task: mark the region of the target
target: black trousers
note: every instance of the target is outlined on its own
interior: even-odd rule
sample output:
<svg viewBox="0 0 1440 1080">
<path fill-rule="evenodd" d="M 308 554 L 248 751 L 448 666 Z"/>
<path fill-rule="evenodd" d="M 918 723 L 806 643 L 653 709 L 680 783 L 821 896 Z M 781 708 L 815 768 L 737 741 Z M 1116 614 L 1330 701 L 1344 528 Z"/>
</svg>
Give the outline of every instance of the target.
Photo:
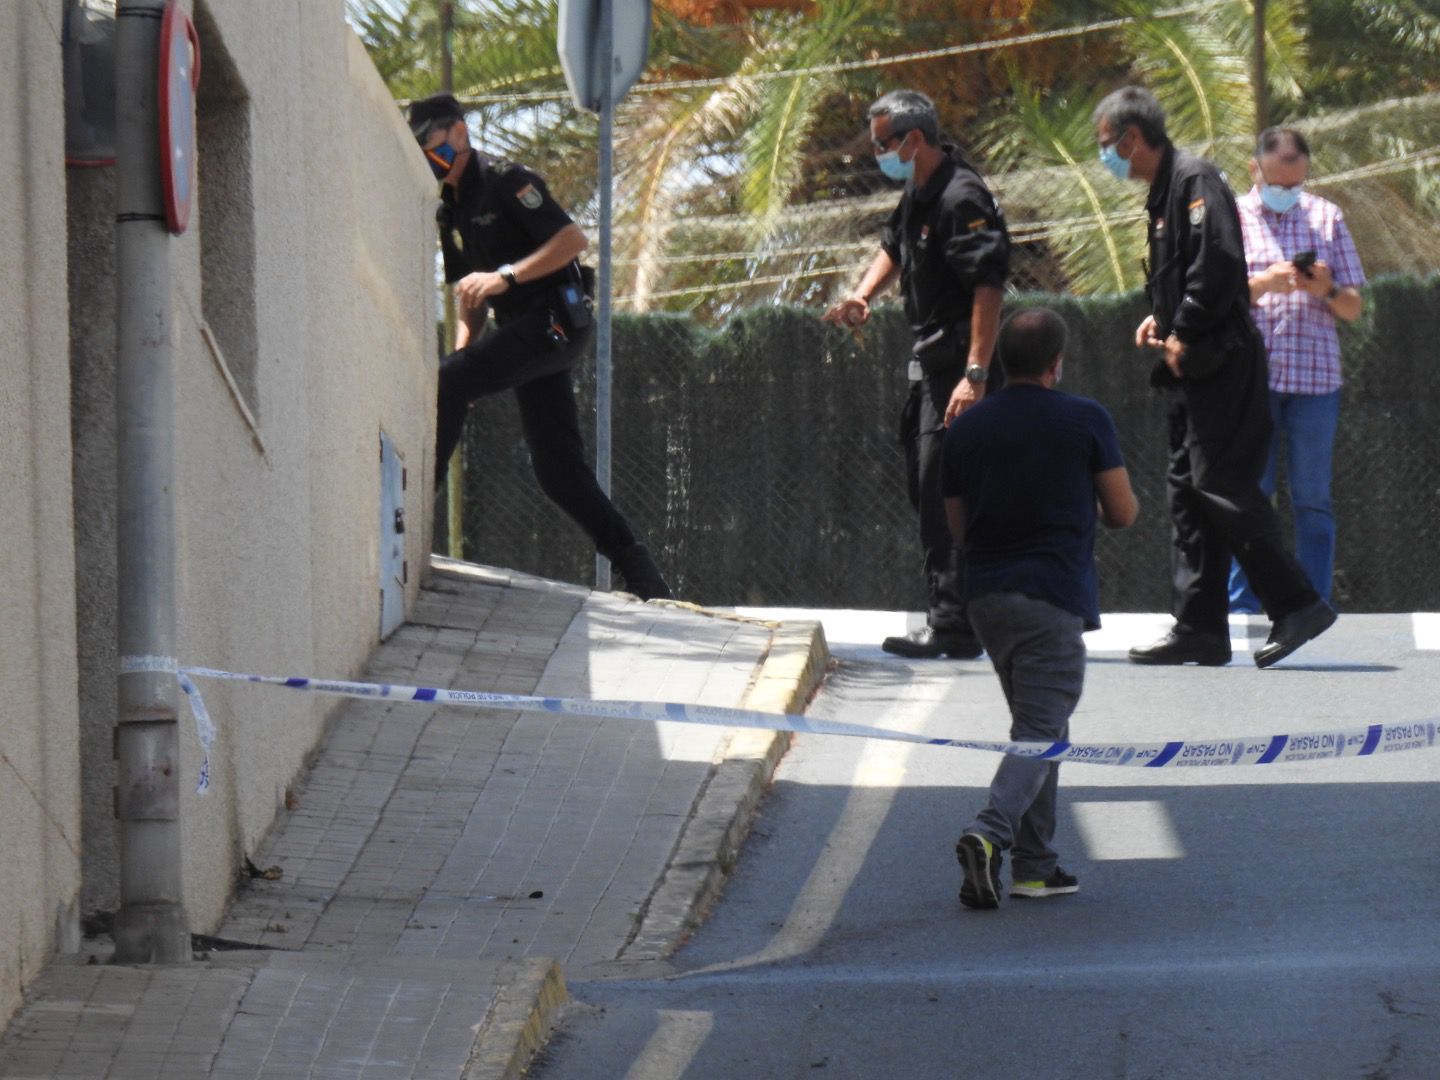
<svg viewBox="0 0 1440 1080">
<path fill-rule="evenodd" d="M 928 624 L 937 631 L 970 632 L 963 599 L 964 573 L 963 549 L 953 542 L 945 512 L 940 482 L 941 449 L 945 432 L 943 416 L 964 369 L 957 368 L 913 380 L 901 423 L 901 443 L 905 449 L 910 500 L 919 514 L 924 576 L 928 591 Z"/>
<path fill-rule="evenodd" d="M 602 490 L 585 456 L 570 368 L 589 343 L 591 328 L 560 343 L 550 338 L 551 316 L 543 307 L 512 317 L 497 331 L 451 354 L 441 362 L 438 392 L 436 483 L 443 481 L 451 455 L 460 440 L 471 404 L 481 397 L 513 389 L 519 408 L 523 434 L 529 449 L 535 474 L 542 491 L 589 535 L 599 552 L 609 558 L 636 542 L 629 525 Z"/>
<path fill-rule="evenodd" d="M 1257 597 L 1272 621 L 1319 599 L 1298 562 L 1284 544 L 1279 515 L 1259 489 L 1273 427 L 1268 404 L 1267 367 L 1259 335 L 1228 355 L 1217 374 L 1201 381 L 1184 380 L 1171 405 L 1167 494 L 1172 523 L 1172 613 L 1180 626 L 1193 631 L 1227 634 L 1229 564 L 1233 555 L 1250 579 Z"/>
</svg>

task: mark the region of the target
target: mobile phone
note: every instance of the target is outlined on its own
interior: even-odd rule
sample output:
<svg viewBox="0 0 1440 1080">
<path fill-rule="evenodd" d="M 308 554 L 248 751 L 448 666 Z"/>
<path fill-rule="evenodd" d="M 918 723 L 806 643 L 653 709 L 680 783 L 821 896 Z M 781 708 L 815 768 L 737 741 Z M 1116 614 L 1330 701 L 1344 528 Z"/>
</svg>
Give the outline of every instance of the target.
<svg viewBox="0 0 1440 1080">
<path fill-rule="evenodd" d="M 1310 271 L 1316 260 L 1317 256 L 1315 250 L 1305 250 L 1297 253 L 1290 261 L 1296 270 L 1310 277 Z"/>
</svg>

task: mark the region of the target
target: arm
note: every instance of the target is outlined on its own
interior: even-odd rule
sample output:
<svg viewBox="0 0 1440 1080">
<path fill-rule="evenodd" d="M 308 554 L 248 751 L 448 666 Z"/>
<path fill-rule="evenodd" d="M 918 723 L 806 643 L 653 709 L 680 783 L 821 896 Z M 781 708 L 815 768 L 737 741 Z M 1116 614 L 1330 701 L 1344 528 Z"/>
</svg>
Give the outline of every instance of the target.
<svg viewBox="0 0 1440 1080">
<path fill-rule="evenodd" d="M 988 369 L 998 336 L 1003 291 L 1000 287 L 992 285 L 978 285 L 975 290 L 971 316 L 971 332 L 967 366 L 977 365 Z M 948 402 L 944 422 L 948 426 L 958 413 L 984 399 L 985 383 L 974 383 L 962 378 Z"/>
<path fill-rule="evenodd" d="M 1326 305 L 1334 317 L 1347 322 L 1356 320 L 1363 311 L 1363 299 L 1358 289 L 1365 281 L 1364 273 L 1342 213 L 1336 210 L 1333 236 L 1325 251 L 1332 261 L 1319 260 L 1315 265 L 1316 288 L 1311 289 L 1309 281 L 1300 284 Z"/>
<path fill-rule="evenodd" d="M 588 245 L 588 241 L 580 227 L 572 222 L 561 228 L 527 256 L 512 265 L 516 281 L 522 283 L 544 277 L 559 270 L 578 257 Z M 477 271 L 466 276 L 457 283 L 457 292 L 469 307 L 480 307 L 489 297 L 503 294 L 511 287 L 498 271 Z"/>
<path fill-rule="evenodd" d="M 945 497 L 944 502 L 949 530 L 954 541 L 957 546 L 963 547 L 965 539 L 965 516 L 962 500 L 958 497 Z"/>
<path fill-rule="evenodd" d="M 873 259 L 853 293 L 830 307 L 822 317 L 822 321 L 856 329 L 868 320 L 870 313 L 870 299 L 898 275 L 899 267 L 889 252 L 882 248 Z"/>
<path fill-rule="evenodd" d="M 1327 263 L 1317 260 L 1308 273 L 1296 273 L 1296 285 L 1326 307 L 1334 317 L 1349 322 L 1359 317 L 1363 307 L 1363 298 L 1356 288 L 1349 286 L 1341 287 L 1334 280 L 1333 272 Z"/>
<path fill-rule="evenodd" d="M 456 351 L 465 348 L 469 342 L 477 338 L 483 329 L 488 315 L 488 305 L 483 304 L 477 308 L 471 307 L 462 301 L 458 306 L 458 317 L 454 345 Z"/>
<path fill-rule="evenodd" d="M 1356 320 L 1363 310 L 1363 297 L 1352 282 L 1363 281 L 1363 275 L 1359 269 L 1359 262 L 1342 221 L 1337 228 L 1343 235 L 1338 238 L 1336 255 L 1340 265 L 1333 267 L 1325 260 L 1317 260 L 1308 274 L 1298 274 L 1296 280 L 1298 286 L 1326 307 L 1335 318 L 1348 322 Z M 1347 280 L 1347 284 L 1341 285 L 1339 280 Z"/>
<path fill-rule="evenodd" d="M 1217 173 L 1204 172 L 1191 180 L 1180 200 L 1180 209 L 1187 217 L 1178 226 L 1187 230 L 1183 244 L 1183 288 L 1180 302 L 1171 319 L 1171 329 L 1180 343 L 1191 343 L 1217 330 L 1229 315 L 1239 292 L 1249 281 L 1238 213 L 1233 196 Z"/>
<path fill-rule="evenodd" d="M 1125 466 L 1119 466 L 1094 474 L 1099 520 L 1108 528 L 1121 529 L 1132 525 L 1138 516 L 1138 502 L 1135 496 Z"/>
<path fill-rule="evenodd" d="M 1363 311 L 1363 299 L 1358 289 L 1351 286 L 1340 287 L 1338 294 L 1326 301 L 1333 316 L 1346 322 L 1351 322 L 1357 319 Z"/>
<path fill-rule="evenodd" d="M 1264 270 L 1248 278 L 1249 295 L 1251 304 L 1256 304 L 1261 297 L 1270 293 L 1289 294 L 1298 287 L 1296 281 L 1297 273 L 1292 263 L 1287 260 L 1274 263 Z"/>
<path fill-rule="evenodd" d="M 563 268 L 582 254 L 588 246 L 588 239 L 578 225 L 570 223 L 553 235 L 531 254 L 513 264 L 517 281 L 524 282 L 545 277 Z"/>
<path fill-rule="evenodd" d="M 999 327 L 1001 302 L 1009 268 L 1010 243 L 1003 213 L 988 190 L 976 178 L 965 187 L 963 196 L 946 211 L 945 220 L 950 232 L 944 247 L 946 262 L 959 280 L 971 288 L 973 297 L 970 318 L 970 340 L 966 366 L 976 365 L 987 368 L 992 361 Z M 958 414 L 983 399 L 984 385 L 961 379 L 947 405 L 945 420 L 947 426 Z"/>
</svg>

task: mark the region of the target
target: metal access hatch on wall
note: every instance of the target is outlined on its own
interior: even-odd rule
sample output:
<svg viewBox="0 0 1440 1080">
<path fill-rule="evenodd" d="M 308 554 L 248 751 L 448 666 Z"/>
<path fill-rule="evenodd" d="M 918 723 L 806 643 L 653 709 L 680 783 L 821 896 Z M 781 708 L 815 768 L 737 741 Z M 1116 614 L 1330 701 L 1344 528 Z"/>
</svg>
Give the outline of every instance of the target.
<svg viewBox="0 0 1440 1080">
<path fill-rule="evenodd" d="M 381 487 L 380 510 L 380 637 L 383 641 L 405 620 L 405 589 L 408 579 L 408 565 L 405 555 L 405 494 L 407 477 L 404 460 L 387 434 L 382 430 L 380 434 L 380 481 Z"/>
</svg>

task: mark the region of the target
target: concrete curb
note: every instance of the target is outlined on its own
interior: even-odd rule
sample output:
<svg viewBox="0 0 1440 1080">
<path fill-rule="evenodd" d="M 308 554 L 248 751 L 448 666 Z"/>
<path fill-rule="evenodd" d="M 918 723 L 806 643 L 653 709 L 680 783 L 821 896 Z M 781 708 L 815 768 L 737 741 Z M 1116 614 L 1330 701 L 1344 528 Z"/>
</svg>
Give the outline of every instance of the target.
<svg viewBox="0 0 1440 1080">
<path fill-rule="evenodd" d="M 662 959 L 700 922 L 729 873 L 763 792 L 790 743 L 790 733 L 739 729 L 728 740 L 723 757 L 703 791 L 666 870 L 648 905 L 637 933 L 619 957 L 627 961 Z M 524 1075 L 534 1054 L 546 1044 L 552 1025 L 569 998 L 560 967 L 552 958 L 534 957 L 521 962 L 517 976 L 502 989 L 479 1032 L 461 1080 L 516 1080 Z M 820 622 L 797 622 L 775 625 L 768 653 L 739 707 L 772 712 L 800 712 L 825 675 L 830 656 Z"/>
<path fill-rule="evenodd" d="M 557 1015 L 570 998 L 558 962 L 548 957 L 531 957 L 520 962 L 516 976 L 501 989 L 488 1016 L 479 1030 L 468 1062 L 461 1075 L 461 1080 L 516 1080 L 524 1074 L 534 1053 L 545 1044 Z"/>
<path fill-rule="evenodd" d="M 619 955 L 622 961 L 663 960 L 700 922 L 732 869 L 758 803 L 790 743 L 790 733 L 748 729 L 735 732 L 685 827 L 667 869 L 649 901 L 636 934 Z M 778 625 L 757 677 L 739 707 L 767 712 L 799 713 L 824 676 L 830 656 L 820 622 L 798 622 Z"/>
</svg>

